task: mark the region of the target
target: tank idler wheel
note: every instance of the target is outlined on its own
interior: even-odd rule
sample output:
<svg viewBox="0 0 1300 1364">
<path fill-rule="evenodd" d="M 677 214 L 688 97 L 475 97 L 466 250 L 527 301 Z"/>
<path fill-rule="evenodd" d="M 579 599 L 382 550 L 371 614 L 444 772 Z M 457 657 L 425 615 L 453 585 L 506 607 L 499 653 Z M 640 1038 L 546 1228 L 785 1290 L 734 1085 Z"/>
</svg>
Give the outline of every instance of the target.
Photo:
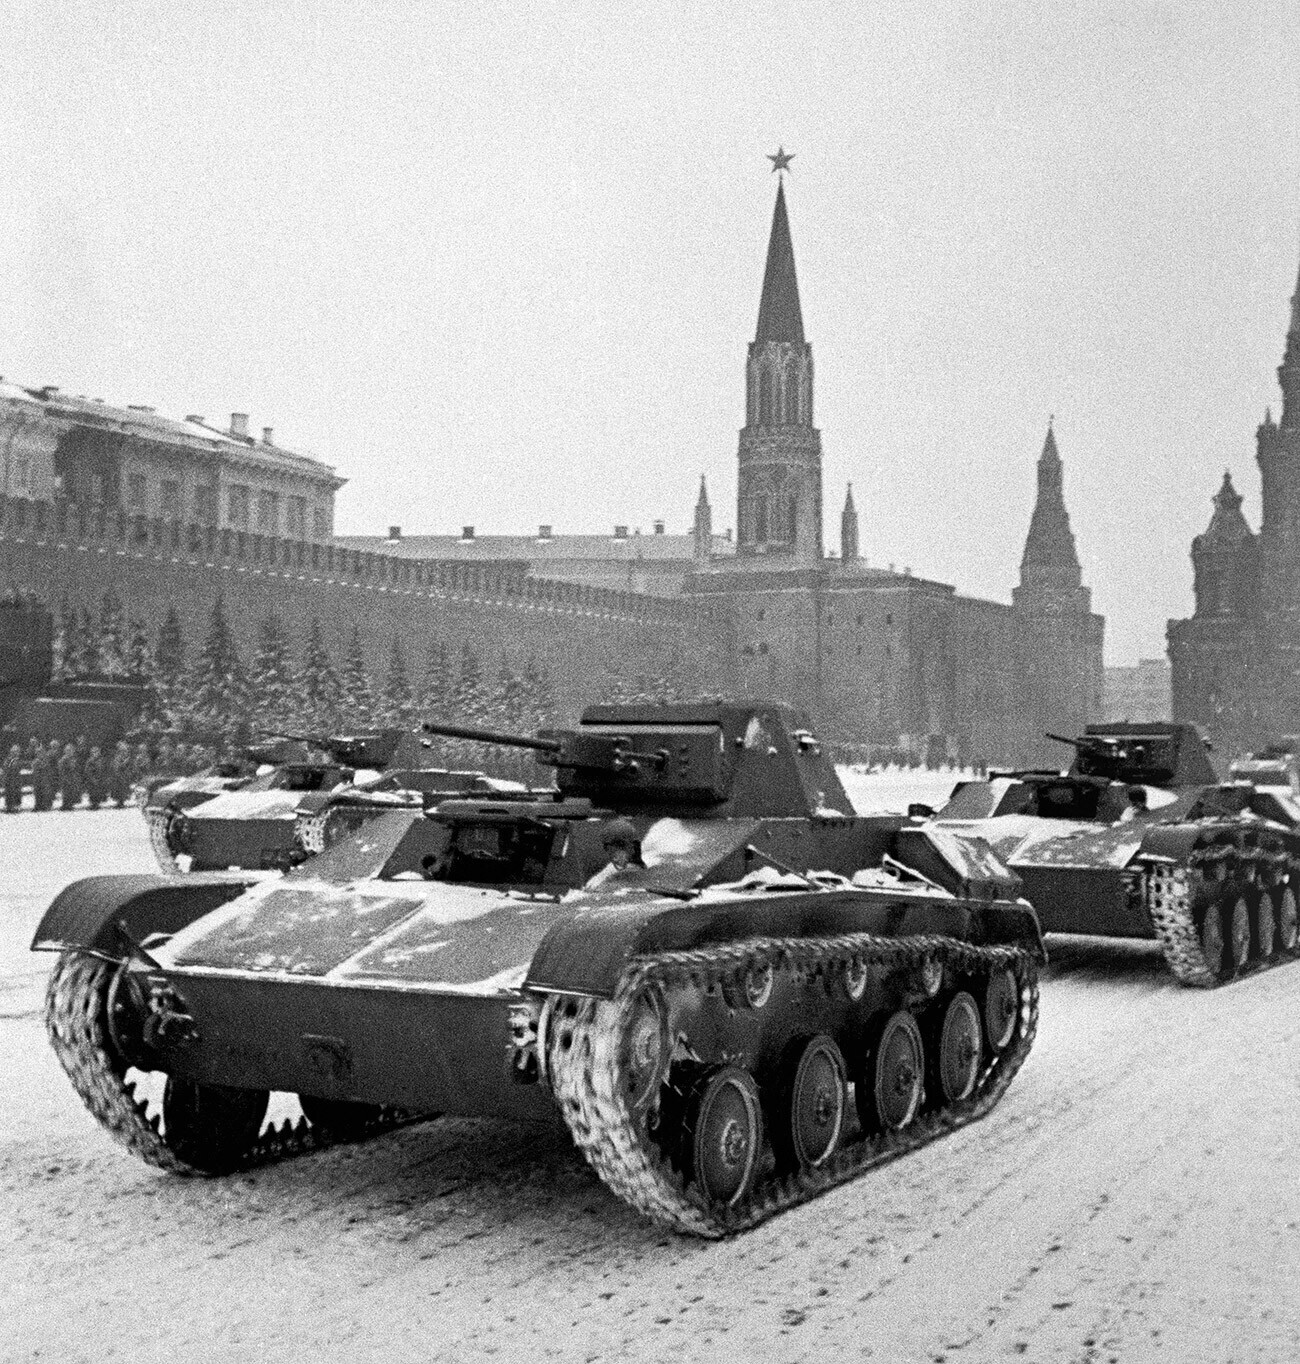
<svg viewBox="0 0 1300 1364">
<path fill-rule="evenodd" d="M 652 985 L 641 990 L 634 1002 L 621 1047 L 621 1068 L 624 1084 L 624 1093 L 629 1109 L 634 1113 L 641 1113 L 651 1106 L 667 1074 L 671 1050 L 668 1010 L 661 991 Z"/>
<path fill-rule="evenodd" d="M 1281 885 L 1274 893 L 1276 900 L 1276 939 L 1278 947 L 1282 952 L 1291 953 L 1295 951 L 1300 934 L 1300 916 L 1297 911 L 1297 903 L 1295 893 L 1289 885 Z"/>
<path fill-rule="evenodd" d="M 1225 941 L 1221 905 L 1216 901 L 1212 901 L 1206 908 L 1200 934 L 1201 949 L 1208 967 L 1218 977 L 1222 978 L 1225 952 Z"/>
<path fill-rule="evenodd" d="M 1256 960 L 1267 961 L 1273 958 L 1277 949 L 1275 912 L 1272 898 L 1268 890 L 1260 890 L 1253 898 L 1252 915 L 1252 934 Z"/>
<path fill-rule="evenodd" d="M 819 1035 L 806 1042 L 798 1040 L 791 1044 L 781 1067 L 773 1109 L 772 1140 L 780 1165 L 785 1169 L 815 1168 L 823 1164 L 837 1148 L 842 1133 L 846 1102 L 846 1068 L 840 1049 L 829 1036 Z"/>
<path fill-rule="evenodd" d="M 257 1140 L 269 1101 L 269 1091 L 211 1085 L 185 1078 L 168 1076 L 163 1099 L 164 1141 L 181 1160 L 207 1173 L 220 1174 L 234 1170 Z"/>
<path fill-rule="evenodd" d="M 761 1009 L 769 1002 L 774 988 L 775 974 L 770 962 L 754 965 L 725 979 L 722 988 L 725 1002 L 733 1009 Z"/>
<path fill-rule="evenodd" d="M 976 1085 L 981 1063 L 982 1041 L 980 1013 L 974 997 L 965 990 L 952 997 L 943 1016 L 937 1051 L 932 1060 L 936 1090 L 947 1104 L 955 1104 L 969 1097 Z"/>
<path fill-rule="evenodd" d="M 1009 1046 L 1015 1034 L 1017 1016 L 1019 1008 L 1019 990 L 1014 972 L 1005 966 L 993 970 L 986 987 L 983 1011 L 984 1026 L 991 1049 L 999 1053 Z"/>
<path fill-rule="evenodd" d="M 1229 930 L 1228 942 L 1230 971 L 1234 974 L 1243 970 L 1249 961 L 1252 937 L 1250 907 L 1245 895 L 1229 896 L 1226 906 Z"/>
<path fill-rule="evenodd" d="M 382 1112 L 381 1106 L 360 1102 L 325 1099 L 308 1095 L 299 1095 L 299 1102 L 304 1114 L 313 1126 L 332 1137 L 341 1141 L 355 1140 L 363 1136 L 367 1128 Z"/>
<path fill-rule="evenodd" d="M 730 1208 L 743 1201 L 754 1182 L 762 1146 L 763 1131 L 759 1091 L 752 1077 L 740 1066 L 726 1065 L 704 1073 L 688 1097 L 688 1129 L 690 1136 L 690 1174 L 707 1206 Z"/>
<path fill-rule="evenodd" d="M 901 1009 L 885 1019 L 868 1054 L 866 1072 L 856 1086 L 855 1098 L 860 1119 L 865 1129 L 875 1132 L 897 1131 L 908 1125 L 916 1115 L 923 1097 L 924 1051 L 920 1030 L 912 1013 Z"/>
</svg>

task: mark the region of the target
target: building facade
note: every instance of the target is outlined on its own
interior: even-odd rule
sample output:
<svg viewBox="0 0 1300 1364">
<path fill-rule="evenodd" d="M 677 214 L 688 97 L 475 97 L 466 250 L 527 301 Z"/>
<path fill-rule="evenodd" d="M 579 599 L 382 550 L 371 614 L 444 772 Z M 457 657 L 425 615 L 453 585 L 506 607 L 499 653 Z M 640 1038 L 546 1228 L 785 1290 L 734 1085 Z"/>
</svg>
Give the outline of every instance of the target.
<svg viewBox="0 0 1300 1364">
<path fill-rule="evenodd" d="M 1261 476 L 1261 525 L 1253 532 L 1242 511 L 1243 501 L 1228 471 L 1212 500 L 1213 511 L 1207 529 L 1192 541 L 1194 613 L 1189 619 L 1169 621 L 1167 634 L 1174 718 L 1196 722 L 1226 751 L 1244 750 L 1300 734 L 1300 279 L 1294 295 L 1282 362 L 1277 372 L 1282 394 L 1280 420 L 1268 409 L 1256 433 L 1257 459 Z"/>
</svg>

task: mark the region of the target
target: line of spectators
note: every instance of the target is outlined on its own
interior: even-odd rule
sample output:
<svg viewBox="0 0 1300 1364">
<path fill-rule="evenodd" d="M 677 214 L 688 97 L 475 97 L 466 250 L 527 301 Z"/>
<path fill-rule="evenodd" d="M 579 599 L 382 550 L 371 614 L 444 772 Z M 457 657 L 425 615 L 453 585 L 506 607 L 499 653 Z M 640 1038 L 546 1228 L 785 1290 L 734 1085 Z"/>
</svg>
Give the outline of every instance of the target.
<svg viewBox="0 0 1300 1364">
<path fill-rule="evenodd" d="M 91 810 L 110 804 L 120 808 L 132 799 L 133 788 L 159 778 L 173 778 L 197 772 L 215 763 L 218 755 L 205 745 L 174 743 L 166 736 L 155 747 L 143 742 L 133 745 L 121 740 L 107 752 L 83 734 L 73 741 L 31 739 L 25 749 L 13 744 L 0 768 L 5 813 L 21 811 L 25 789 L 31 788 L 35 811 L 72 810 L 84 801 Z"/>
</svg>

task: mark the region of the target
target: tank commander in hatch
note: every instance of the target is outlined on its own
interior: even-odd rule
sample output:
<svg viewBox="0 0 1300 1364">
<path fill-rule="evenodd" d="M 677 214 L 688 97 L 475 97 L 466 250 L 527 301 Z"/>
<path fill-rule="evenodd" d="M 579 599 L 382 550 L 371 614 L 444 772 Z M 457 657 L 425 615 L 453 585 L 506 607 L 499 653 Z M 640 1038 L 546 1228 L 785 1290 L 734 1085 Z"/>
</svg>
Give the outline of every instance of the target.
<svg viewBox="0 0 1300 1364">
<path fill-rule="evenodd" d="M 1120 816 L 1120 822 L 1128 822 L 1148 812 L 1148 794 L 1145 787 L 1140 785 L 1132 785 L 1127 790 L 1128 804 Z"/>
</svg>

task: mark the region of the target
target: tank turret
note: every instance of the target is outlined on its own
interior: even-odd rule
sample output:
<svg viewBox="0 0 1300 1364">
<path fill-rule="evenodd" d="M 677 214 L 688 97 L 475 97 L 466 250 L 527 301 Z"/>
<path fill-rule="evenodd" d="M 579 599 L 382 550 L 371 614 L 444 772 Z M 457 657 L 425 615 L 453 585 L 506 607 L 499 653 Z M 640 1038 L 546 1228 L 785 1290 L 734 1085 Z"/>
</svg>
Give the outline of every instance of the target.
<svg viewBox="0 0 1300 1364">
<path fill-rule="evenodd" d="M 852 806 L 833 766 L 805 717 L 790 707 L 775 703 L 751 704 L 715 701 L 675 705 L 599 705 L 586 708 L 576 729 L 541 731 L 536 739 L 432 721 L 423 726 L 430 734 L 533 749 L 540 763 L 554 768 L 560 793 L 616 810 L 703 813 L 720 818 L 749 816 L 806 817 L 852 814 Z"/>
</svg>

